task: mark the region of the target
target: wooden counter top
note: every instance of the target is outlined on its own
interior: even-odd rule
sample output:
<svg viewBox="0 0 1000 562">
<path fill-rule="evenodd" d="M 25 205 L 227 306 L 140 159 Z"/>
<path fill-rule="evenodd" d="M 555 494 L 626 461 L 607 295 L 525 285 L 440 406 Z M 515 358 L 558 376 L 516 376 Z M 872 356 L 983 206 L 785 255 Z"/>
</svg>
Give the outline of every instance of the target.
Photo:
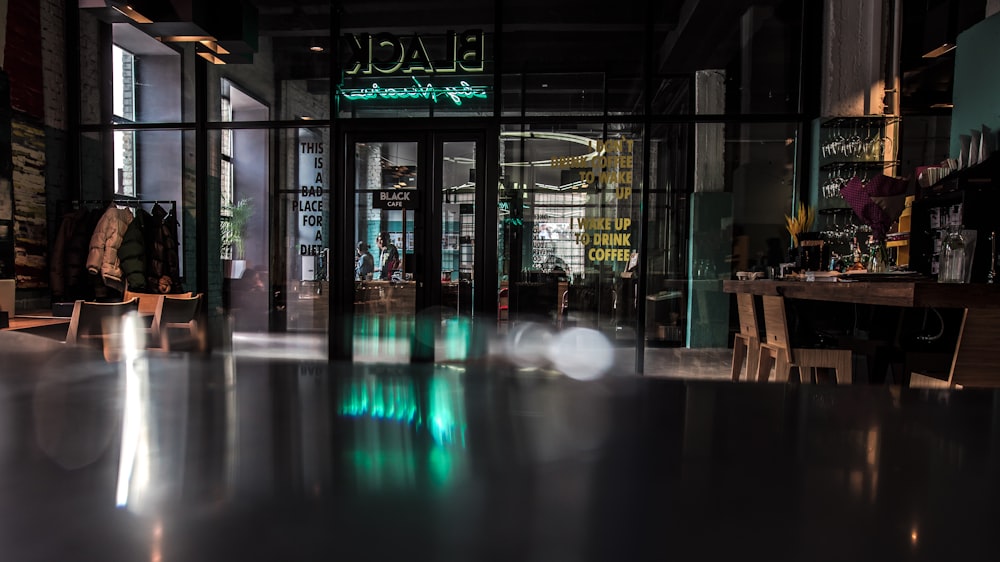
<svg viewBox="0 0 1000 562">
<path fill-rule="evenodd" d="M 839 282 L 819 281 L 812 282 L 800 281 L 764 280 L 748 281 L 724 280 L 723 291 L 730 293 L 748 293 L 756 295 L 780 295 L 788 298 L 843 302 L 862 304 L 907 307 L 970 308 L 1000 308 L 1000 285 L 978 284 L 954 284 L 923 281 Z"/>
</svg>

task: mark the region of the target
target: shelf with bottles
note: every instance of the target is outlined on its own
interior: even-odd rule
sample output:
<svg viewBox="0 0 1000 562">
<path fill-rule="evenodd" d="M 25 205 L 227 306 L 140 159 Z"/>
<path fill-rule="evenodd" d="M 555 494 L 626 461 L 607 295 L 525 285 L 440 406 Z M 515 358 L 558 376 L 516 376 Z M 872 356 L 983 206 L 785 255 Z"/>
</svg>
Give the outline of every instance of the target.
<svg viewBox="0 0 1000 562">
<path fill-rule="evenodd" d="M 831 269 L 844 270 L 860 264 L 864 267 L 869 267 L 869 261 L 874 254 L 881 255 L 886 265 L 904 267 L 909 263 L 909 233 L 902 233 L 897 230 L 890 233 L 886 239 L 882 253 L 877 253 L 872 227 L 862 222 L 850 207 L 832 207 L 817 211 L 819 220 L 817 228 L 821 239 L 825 242 L 824 255 L 828 262 L 823 265 Z"/>
<path fill-rule="evenodd" d="M 927 275 L 939 275 L 942 256 L 942 247 L 950 227 L 962 225 L 962 234 L 969 249 L 971 264 L 970 273 L 965 277 L 972 282 L 985 282 L 992 267 L 993 256 L 990 255 L 989 238 L 1000 230 L 1000 221 L 995 212 L 1000 206 L 1000 190 L 996 190 L 990 182 L 982 183 L 968 182 L 960 188 L 949 191 L 926 193 L 916 198 L 913 204 L 911 223 L 911 268 Z"/>
</svg>

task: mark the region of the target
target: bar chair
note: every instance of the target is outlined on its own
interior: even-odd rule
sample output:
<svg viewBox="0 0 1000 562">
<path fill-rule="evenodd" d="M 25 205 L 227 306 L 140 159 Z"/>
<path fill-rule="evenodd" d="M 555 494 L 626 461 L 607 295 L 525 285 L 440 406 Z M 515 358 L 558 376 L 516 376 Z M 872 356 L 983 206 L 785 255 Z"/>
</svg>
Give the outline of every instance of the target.
<svg viewBox="0 0 1000 562">
<path fill-rule="evenodd" d="M 168 351 L 182 344 L 203 352 L 205 348 L 205 339 L 198 316 L 202 299 L 202 293 L 191 296 L 169 295 L 163 295 L 153 316 L 151 346 L 157 346 L 163 350 Z"/>
<path fill-rule="evenodd" d="M 148 293 L 133 291 L 126 286 L 123 295 L 122 301 L 128 301 L 136 297 L 139 301 L 139 313 L 143 316 L 152 316 L 159 304 L 159 300 L 166 295 L 155 293 Z M 191 292 L 171 294 L 172 297 L 190 297 L 195 295 Z"/>
<path fill-rule="evenodd" d="M 125 314 L 138 311 L 138 299 L 133 298 L 127 301 L 106 303 L 80 300 L 75 301 L 73 310 L 65 342 L 71 345 L 83 345 L 97 348 L 103 351 L 105 359 L 110 362 L 117 360 L 118 356 L 116 352 L 119 348 L 119 342 L 115 341 L 122 336 L 122 318 Z"/>
<path fill-rule="evenodd" d="M 159 338 L 154 325 L 154 321 L 156 312 L 166 295 L 157 293 L 148 293 L 133 291 L 126 285 L 122 300 L 127 301 L 134 299 L 138 299 L 138 311 L 149 345 L 156 346 Z M 194 294 L 190 292 L 169 295 L 172 297 L 190 297 Z"/>
<path fill-rule="evenodd" d="M 736 293 L 739 324 L 739 331 L 734 335 L 732 368 L 731 377 L 734 382 L 739 380 L 739 376 L 743 372 L 744 362 L 746 367 L 746 375 L 745 380 L 749 382 L 756 381 L 760 349 L 760 344 L 758 324 L 753 295 L 746 293 Z"/>
<path fill-rule="evenodd" d="M 138 310 L 141 316 L 152 316 L 158 306 L 159 300 L 164 296 L 160 294 L 145 293 L 133 291 L 126 287 L 123 293 L 122 301 L 128 301 L 134 299 L 138 299 Z"/>
<path fill-rule="evenodd" d="M 797 367 L 801 383 L 810 382 L 815 368 L 830 368 L 835 369 L 837 384 L 851 384 L 853 375 L 852 368 L 852 351 L 847 349 L 809 348 L 793 348 L 790 343 L 784 298 L 779 296 L 765 296 L 763 298 L 763 305 L 766 340 L 761 343 L 757 374 L 758 380 L 767 381 L 773 368 L 775 372 L 775 380 L 779 382 L 787 382 L 791 367 Z"/>
</svg>

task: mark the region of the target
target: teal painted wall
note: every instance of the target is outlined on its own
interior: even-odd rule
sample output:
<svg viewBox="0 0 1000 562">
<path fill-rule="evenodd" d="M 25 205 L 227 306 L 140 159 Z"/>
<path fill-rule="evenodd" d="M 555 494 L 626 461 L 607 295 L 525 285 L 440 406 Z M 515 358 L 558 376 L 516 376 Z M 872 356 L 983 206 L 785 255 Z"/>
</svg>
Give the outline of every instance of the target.
<svg viewBox="0 0 1000 562">
<path fill-rule="evenodd" d="M 984 124 L 991 129 L 995 148 L 1000 122 L 1000 59 L 997 55 L 1000 44 L 1000 12 L 973 26 L 958 36 L 955 65 L 952 122 L 949 156 L 956 159 L 960 153 L 960 134 L 969 134 L 972 129 L 979 130 Z"/>
<path fill-rule="evenodd" d="M 693 193 L 691 197 L 691 225 L 689 233 L 689 277 L 687 346 L 691 348 L 727 348 L 729 337 L 729 316 L 731 295 L 722 291 L 722 280 L 729 278 L 729 264 L 726 259 L 731 251 L 731 233 L 720 232 L 721 225 L 732 222 L 733 212 L 732 194 L 723 192 Z M 698 274 L 698 262 L 708 265 L 709 271 Z"/>
</svg>

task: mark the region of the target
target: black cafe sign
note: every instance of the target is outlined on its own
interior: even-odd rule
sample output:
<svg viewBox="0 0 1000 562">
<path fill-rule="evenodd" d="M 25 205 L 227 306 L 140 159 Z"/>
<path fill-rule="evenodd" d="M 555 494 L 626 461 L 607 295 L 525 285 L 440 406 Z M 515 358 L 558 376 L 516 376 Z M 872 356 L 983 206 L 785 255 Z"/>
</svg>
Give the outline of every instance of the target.
<svg viewBox="0 0 1000 562">
<path fill-rule="evenodd" d="M 417 34 L 406 36 L 383 32 L 377 33 L 349 33 L 342 36 L 346 45 L 345 52 L 348 57 L 343 67 L 345 74 L 352 76 L 362 75 L 431 74 L 480 73 L 484 71 L 484 31 L 477 29 L 460 32 L 448 30 L 444 35 L 424 36 Z M 428 49 L 428 43 L 437 49 Z"/>
<path fill-rule="evenodd" d="M 373 202 L 373 207 L 378 209 L 393 210 L 416 210 L 418 207 L 416 195 L 418 190 L 402 190 L 395 189 L 391 190 L 381 190 L 374 193 Z"/>
</svg>

